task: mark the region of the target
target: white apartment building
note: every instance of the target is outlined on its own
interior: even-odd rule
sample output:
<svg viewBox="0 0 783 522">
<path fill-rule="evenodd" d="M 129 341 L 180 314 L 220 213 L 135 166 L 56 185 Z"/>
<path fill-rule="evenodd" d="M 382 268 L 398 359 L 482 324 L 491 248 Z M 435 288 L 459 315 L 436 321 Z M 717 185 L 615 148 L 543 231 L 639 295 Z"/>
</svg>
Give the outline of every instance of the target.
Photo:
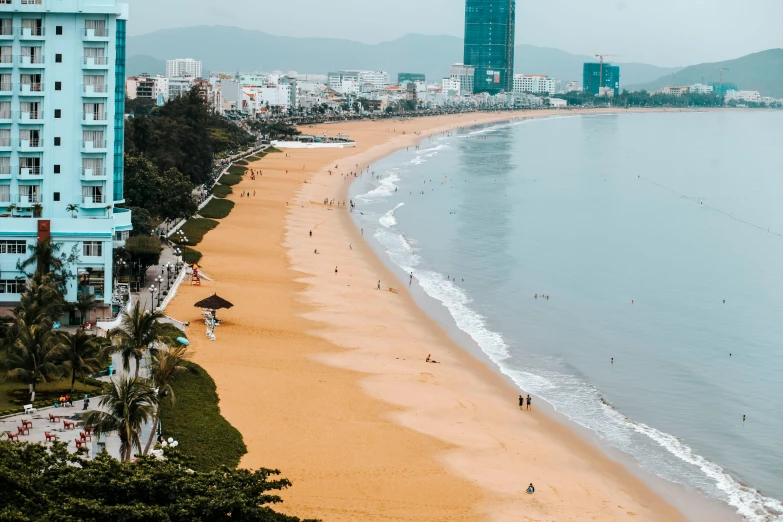
<svg viewBox="0 0 783 522">
<path fill-rule="evenodd" d="M 515 74 L 513 78 L 513 89 L 515 93 L 530 93 L 555 95 L 556 80 L 545 75 Z"/>
<path fill-rule="evenodd" d="M 450 79 L 458 81 L 460 84 L 460 93 L 463 95 L 469 95 L 473 93 L 474 88 L 475 66 L 465 65 L 461 63 L 454 63 L 450 70 Z"/>
<path fill-rule="evenodd" d="M 578 80 L 573 80 L 567 82 L 564 89 L 564 92 L 569 93 L 567 92 L 581 91 L 580 87 L 579 82 Z"/>
<path fill-rule="evenodd" d="M 700 83 L 689 86 L 689 92 L 693 93 L 702 94 L 710 94 L 714 92 L 713 86 L 701 84 Z"/>
<path fill-rule="evenodd" d="M 195 84 L 195 78 L 191 77 L 168 77 L 168 100 L 172 100 L 189 92 Z"/>
<path fill-rule="evenodd" d="M 688 92 L 691 89 L 687 86 L 672 86 L 668 85 L 663 88 L 663 94 L 667 95 L 680 96 Z"/>
<path fill-rule="evenodd" d="M 461 96 L 461 83 L 459 79 L 445 78 L 441 82 L 442 90 L 442 94 L 449 96 Z"/>
<path fill-rule="evenodd" d="M 384 71 L 343 70 L 329 73 L 327 83 L 330 88 L 336 91 L 344 94 L 383 90 L 388 84 L 388 73 Z"/>
<path fill-rule="evenodd" d="M 166 75 L 168 78 L 183 77 L 202 78 L 202 62 L 189 58 L 177 58 L 179 59 L 167 60 L 166 63 Z"/>
<path fill-rule="evenodd" d="M 729 90 L 726 94 L 725 99 L 727 102 L 731 100 L 744 101 L 742 102 L 762 103 L 762 98 L 759 91 L 740 90 L 741 91 L 733 90 Z"/>
<path fill-rule="evenodd" d="M 154 77 L 147 75 L 140 75 L 127 78 L 125 83 L 126 87 L 126 96 L 130 99 L 136 99 L 138 98 L 155 100 L 156 104 L 161 104 L 167 102 L 169 95 L 169 78 L 158 75 Z"/>
</svg>

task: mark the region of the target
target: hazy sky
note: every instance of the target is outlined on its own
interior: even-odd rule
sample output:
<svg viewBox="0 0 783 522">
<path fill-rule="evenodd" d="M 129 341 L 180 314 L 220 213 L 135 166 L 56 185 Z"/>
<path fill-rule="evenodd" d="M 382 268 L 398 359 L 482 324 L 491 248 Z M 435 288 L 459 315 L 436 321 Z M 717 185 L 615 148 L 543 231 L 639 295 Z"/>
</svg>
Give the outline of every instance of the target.
<svg viewBox="0 0 783 522">
<path fill-rule="evenodd" d="M 605 53 L 619 55 L 614 61 L 638 61 L 664 66 L 676 66 L 734 58 L 753 52 L 783 46 L 783 0 L 517 0 L 516 42 L 558 48 L 578 54 Z M 463 35 L 464 0 L 221 0 L 123 0 L 131 4 L 130 34 L 137 35 L 165 28 L 199 25 L 226 25 L 261 30 L 275 35 L 334 37 L 370 43 L 393 39 L 408 33 Z"/>
</svg>

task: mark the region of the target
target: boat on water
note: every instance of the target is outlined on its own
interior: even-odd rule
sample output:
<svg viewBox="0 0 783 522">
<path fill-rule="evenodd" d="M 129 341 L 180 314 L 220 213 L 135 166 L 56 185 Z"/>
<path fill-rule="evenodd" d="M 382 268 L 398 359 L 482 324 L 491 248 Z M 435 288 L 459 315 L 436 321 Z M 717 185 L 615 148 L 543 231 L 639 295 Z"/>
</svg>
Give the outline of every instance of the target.
<svg viewBox="0 0 783 522">
<path fill-rule="evenodd" d="M 302 149 L 323 148 L 346 148 L 355 147 L 356 143 L 352 140 L 348 134 L 341 134 L 334 136 L 328 136 L 325 134 L 318 136 L 305 135 L 297 136 L 292 140 L 285 141 L 283 140 L 275 140 L 271 142 L 272 146 L 279 148 L 287 148 L 291 149 L 296 148 Z"/>
</svg>

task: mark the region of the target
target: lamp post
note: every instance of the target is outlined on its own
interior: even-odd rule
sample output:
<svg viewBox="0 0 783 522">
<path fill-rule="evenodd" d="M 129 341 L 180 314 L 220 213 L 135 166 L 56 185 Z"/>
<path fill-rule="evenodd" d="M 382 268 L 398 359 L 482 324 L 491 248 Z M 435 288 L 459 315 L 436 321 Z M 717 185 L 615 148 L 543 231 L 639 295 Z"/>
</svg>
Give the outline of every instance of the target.
<svg viewBox="0 0 783 522">
<path fill-rule="evenodd" d="M 177 259 L 177 264 L 178 266 L 181 262 L 181 258 L 182 252 L 180 248 L 178 247 L 177 246 L 174 250 L 174 253 Z"/>
<path fill-rule="evenodd" d="M 154 310 L 155 296 L 156 289 L 154 285 L 151 285 L 150 288 L 151 295 L 151 299 L 150 306 L 151 304 L 150 310 L 151 314 Z"/>
<path fill-rule="evenodd" d="M 158 301 L 157 305 L 159 308 L 161 304 L 162 294 L 162 288 L 163 278 L 164 277 L 160 276 L 155 279 L 158 284 Z"/>
</svg>

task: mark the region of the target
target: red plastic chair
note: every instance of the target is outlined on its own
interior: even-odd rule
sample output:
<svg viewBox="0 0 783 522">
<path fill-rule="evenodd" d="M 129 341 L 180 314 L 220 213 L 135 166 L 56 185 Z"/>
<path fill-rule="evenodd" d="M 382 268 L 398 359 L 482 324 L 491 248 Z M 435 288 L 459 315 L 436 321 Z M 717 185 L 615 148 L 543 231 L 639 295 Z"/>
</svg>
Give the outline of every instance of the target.
<svg viewBox="0 0 783 522">
<path fill-rule="evenodd" d="M 58 439 L 57 435 L 47 432 L 45 432 L 46 443 L 47 442 L 56 442 Z"/>
</svg>

